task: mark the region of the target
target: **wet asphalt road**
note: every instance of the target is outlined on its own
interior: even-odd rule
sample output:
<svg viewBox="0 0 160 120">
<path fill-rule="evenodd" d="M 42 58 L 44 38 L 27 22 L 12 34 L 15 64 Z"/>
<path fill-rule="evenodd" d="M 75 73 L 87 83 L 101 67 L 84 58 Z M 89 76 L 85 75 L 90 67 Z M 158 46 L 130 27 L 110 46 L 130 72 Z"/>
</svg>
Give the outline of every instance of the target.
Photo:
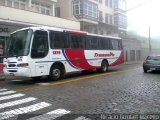
<svg viewBox="0 0 160 120">
<path fill-rule="evenodd" d="M 82 73 L 77 73 L 69 75 L 63 80 L 54 82 L 55 81 L 50 81 L 45 78 L 37 81 L 29 80 L 22 81 L 19 79 L 12 81 L 0 81 L 0 119 L 17 118 L 17 115 L 22 114 L 18 119 L 26 119 L 37 120 L 42 119 L 74 120 L 95 120 L 108 119 L 105 115 L 118 114 L 116 115 L 129 114 L 159 114 L 160 112 L 160 72 L 155 72 L 143 73 L 141 64 L 135 64 L 133 65 L 125 65 L 113 68 L 110 68 L 110 72 L 101 74 L 94 71 L 86 74 Z M 158 120 L 159 117 L 160 116 L 151 116 Z M 136 120 L 137 116 L 134 116 Z M 141 117 L 145 118 L 144 116 Z"/>
</svg>

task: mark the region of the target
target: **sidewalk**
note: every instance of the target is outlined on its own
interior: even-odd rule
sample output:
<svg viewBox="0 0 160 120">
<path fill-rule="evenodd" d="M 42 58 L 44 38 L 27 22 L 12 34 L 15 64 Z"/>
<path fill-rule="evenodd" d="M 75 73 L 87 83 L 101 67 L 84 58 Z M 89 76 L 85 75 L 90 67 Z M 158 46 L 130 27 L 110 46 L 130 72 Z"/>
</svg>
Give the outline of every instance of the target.
<svg viewBox="0 0 160 120">
<path fill-rule="evenodd" d="M 124 65 L 137 64 L 142 64 L 144 62 L 142 61 L 128 61 L 130 62 L 125 62 Z"/>
</svg>

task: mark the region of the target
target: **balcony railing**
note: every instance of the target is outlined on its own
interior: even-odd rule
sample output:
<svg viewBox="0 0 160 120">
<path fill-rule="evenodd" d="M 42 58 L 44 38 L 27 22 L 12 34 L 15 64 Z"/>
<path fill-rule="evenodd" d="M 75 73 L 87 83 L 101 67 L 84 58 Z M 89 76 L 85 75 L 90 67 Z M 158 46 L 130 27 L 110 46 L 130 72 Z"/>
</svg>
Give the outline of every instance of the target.
<svg viewBox="0 0 160 120">
<path fill-rule="evenodd" d="M 74 16 L 78 19 L 87 19 L 93 21 L 98 22 L 98 18 L 91 17 L 87 15 L 83 14 L 79 14 L 81 15 L 76 15 Z"/>
</svg>

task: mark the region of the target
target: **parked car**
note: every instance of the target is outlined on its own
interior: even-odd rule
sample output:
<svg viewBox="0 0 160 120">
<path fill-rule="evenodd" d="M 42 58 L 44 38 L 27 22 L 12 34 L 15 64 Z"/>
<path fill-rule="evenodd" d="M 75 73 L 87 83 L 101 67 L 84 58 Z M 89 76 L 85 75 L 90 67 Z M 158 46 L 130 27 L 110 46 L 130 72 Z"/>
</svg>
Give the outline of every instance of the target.
<svg viewBox="0 0 160 120">
<path fill-rule="evenodd" d="M 148 56 L 144 62 L 143 63 L 143 69 L 145 73 L 149 70 L 155 71 L 156 70 L 160 70 L 160 55 L 154 55 L 156 56 L 151 55 L 153 56 Z"/>
</svg>

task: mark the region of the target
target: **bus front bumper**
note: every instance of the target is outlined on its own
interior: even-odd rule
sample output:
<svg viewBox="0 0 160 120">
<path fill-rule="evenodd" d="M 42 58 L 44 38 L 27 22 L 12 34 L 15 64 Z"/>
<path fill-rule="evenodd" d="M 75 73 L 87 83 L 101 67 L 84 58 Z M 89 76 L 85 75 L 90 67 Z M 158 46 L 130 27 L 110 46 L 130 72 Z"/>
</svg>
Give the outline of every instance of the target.
<svg viewBox="0 0 160 120">
<path fill-rule="evenodd" d="M 14 69 L 10 69 L 4 68 L 3 71 L 5 76 L 12 76 L 25 77 L 31 77 L 32 76 L 31 73 L 30 68 L 22 68 Z"/>
</svg>

